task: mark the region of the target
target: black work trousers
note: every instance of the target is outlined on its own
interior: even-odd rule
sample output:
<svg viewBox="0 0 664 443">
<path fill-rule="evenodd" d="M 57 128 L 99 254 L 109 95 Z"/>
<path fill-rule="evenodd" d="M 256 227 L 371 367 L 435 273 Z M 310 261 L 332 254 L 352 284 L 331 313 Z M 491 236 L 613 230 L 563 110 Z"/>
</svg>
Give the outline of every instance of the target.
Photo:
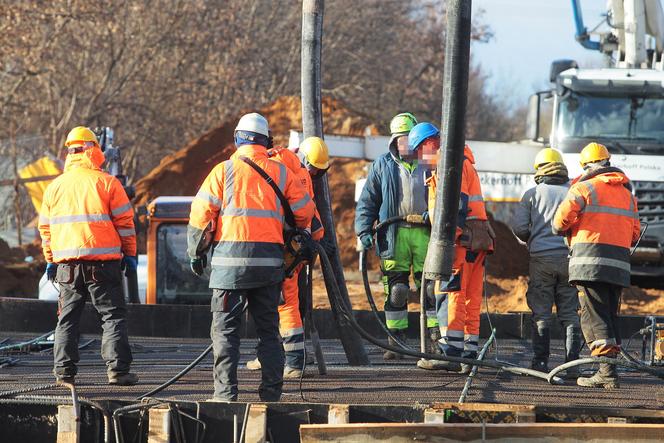
<svg viewBox="0 0 664 443">
<path fill-rule="evenodd" d="M 56 280 L 60 287 L 58 306 L 58 321 L 55 332 L 54 353 L 54 373 L 58 376 L 76 376 L 79 357 L 78 349 L 80 334 L 79 324 L 86 300 L 90 300 L 101 317 L 103 331 L 101 349 L 102 358 L 106 361 L 108 373 L 121 375 L 129 372 L 132 356 L 128 339 L 126 316 L 126 306 L 123 293 L 120 260 L 110 261 L 82 261 L 58 265 Z"/>
<path fill-rule="evenodd" d="M 283 374 L 285 358 L 279 328 L 278 306 L 281 288 L 280 283 L 270 286 L 248 289 L 228 290 L 214 289 L 211 304 L 211 310 L 213 315 L 211 327 L 211 338 L 213 343 L 214 363 L 214 398 L 223 401 L 236 401 L 238 396 L 237 368 L 240 360 L 240 330 L 243 308 L 246 300 L 248 309 L 254 321 L 259 341 L 257 347 L 257 357 L 261 364 L 262 378 L 259 387 L 259 396 L 262 401 L 280 401 L 283 384 Z"/>
<path fill-rule="evenodd" d="M 600 282 L 576 282 L 579 292 L 579 298 L 581 309 L 581 328 L 592 355 L 614 357 L 618 355 L 621 343 L 618 312 L 622 287 L 612 284 Z"/>
</svg>

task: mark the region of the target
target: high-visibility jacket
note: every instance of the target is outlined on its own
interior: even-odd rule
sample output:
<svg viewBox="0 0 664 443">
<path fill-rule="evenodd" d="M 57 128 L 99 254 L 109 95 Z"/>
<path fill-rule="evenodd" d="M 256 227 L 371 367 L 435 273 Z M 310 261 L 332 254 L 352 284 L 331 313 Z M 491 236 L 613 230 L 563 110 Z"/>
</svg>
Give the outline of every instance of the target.
<svg viewBox="0 0 664 443">
<path fill-rule="evenodd" d="M 136 236 L 133 218 L 133 209 L 119 180 L 100 169 L 105 157 L 99 148 L 95 147 L 79 153 L 68 154 L 63 174 L 55 179 L 48 187 L 45 192 L 40 213 L 38 227 L 41 235 L 43 252 L 47 262 L 59 263 L 80 260 L 119 260 L 123 255 L 136 256 Z"/>
<path fill-rule="evenodd" d="M 312 200 L 314 200 L 314 195 L 312 178 L 306 168 L 300 161 L 299 157 L 295 153 L 284 147 L 276 147 L 268 150 L 268 157 L 287 166 L 287 167 L 296 177 L 305 189 Z M 316 207 L 310 228 L 312 238 L 317 241 L 324 237 L 324 230 L 322 224 L 320 215 Z"/>
<path fill-rule="evenodd" d="M 283 229 L 284 217 L 282 205 L 274 190 L 252 167 L 241 160 L 240 156 L 247 157 L 259 166 L 273 179 L 288 201 L 294 214 L 296 227 L 305 228 L 310 224 L 314 209 L 313 201 L 286 166 L 268 158 L 266 149 L 259 145 L 244 145 L 237 149 L 236 155 L 216 166 L 205 179 L 192 203 L 188 231 L 188 254 L 193 258 L 200 254 L 208 232 L 213 234 L 214 249 L 211 261 L 210 287 L 220 289 L 241 289 L 261 287 L 279 283 L 283 280 Z"/>
<path fill-rule="evenodd" d="M 475 161 L 474 156 L 468 145 L 464 146 L 464 155 L 458 217 L 457 222 L 456 239 L 458 242 L 462 233 L 467 220 L 488 220 L 482 194 L 479 176 L 474 166 Z M 429 216 L 432 223 L 436 214 L 435 204 L 437 184 L 437 177 L 435 173 L 427 180 L 427 185 L 429 186 L 428 201 Z"/>
<path fill-rule="evenodd" d="M 571 251 L 571 257 L 569 263 L 569 282 L 598 281 L 626 287 L 630 285 L 630 246 L 637 241 L 640 231 L 640 225 L 636 200 L 631 191 L 631 183 L 622 171 L 616 168 L 608 167 L 593 171 L 574 180 L 565 199 L 560 205 L 554 217 L 552 227 L 555 233 L 567 235 Z"/>
</svg>

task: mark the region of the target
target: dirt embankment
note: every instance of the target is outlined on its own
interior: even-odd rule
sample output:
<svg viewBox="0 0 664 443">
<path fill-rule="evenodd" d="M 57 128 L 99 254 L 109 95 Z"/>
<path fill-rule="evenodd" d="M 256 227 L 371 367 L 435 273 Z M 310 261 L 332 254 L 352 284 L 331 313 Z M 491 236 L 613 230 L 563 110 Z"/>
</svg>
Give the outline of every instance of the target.
<svg viewBox="0 0 664 443">
<path fill-rule="evenodd" d="M 36 298 L 38 294 L 38 283 L 45 269 L 45 262 L 42 252 L 41 247 L 39 243 L 32 243 L 17 247 L 11 248 L 4 240 L 0 239 L 0 296 L 32 298 Z"/>
<path fill-rule="evenodd" d="M 135 184 L 136 196 L 133 202 L 138 205 L 146 204 L 157 196 L 170 195 L 194 195 L 201 183 L 216 164 L 229 158 L 235 150 L 233 143 L 233 132 L 240 117 L 247 112 L 258 112 L 267 118 L 276 145 L 288 145 L 289 130 L 301 130 L 301 105 L 299 97 L 287 96 L 280 98 L 261 109 L 256 110 L 252 109 L 244 111 L 194 140 L 178 151 L 163 158 L 158 166 Z M 322 104 L 325 133 L 343 135 L 363 135 L 367 130 L 371 133 L 376 133 L 376 129 L 371 124 L 366 117 L 348 110 L 339 101 L 325 97 Z"/>
</svg>

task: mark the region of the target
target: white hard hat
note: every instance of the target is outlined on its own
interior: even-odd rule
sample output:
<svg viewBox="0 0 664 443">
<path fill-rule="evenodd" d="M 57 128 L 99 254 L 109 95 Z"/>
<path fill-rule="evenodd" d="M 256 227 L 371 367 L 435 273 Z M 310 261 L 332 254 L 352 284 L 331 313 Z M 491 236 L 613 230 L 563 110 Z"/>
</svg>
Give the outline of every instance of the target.
<svg viewBox="0 0 664 443">
<path fill-rule="evenodd" d="M 246 131 L 255 133 L 263 135 L 269 138 L 269 129 L 267 120 L 261 115 L 257 113 L 250 113 L 242 116 L 239 121 L 234 131 Z"/>
</svg>

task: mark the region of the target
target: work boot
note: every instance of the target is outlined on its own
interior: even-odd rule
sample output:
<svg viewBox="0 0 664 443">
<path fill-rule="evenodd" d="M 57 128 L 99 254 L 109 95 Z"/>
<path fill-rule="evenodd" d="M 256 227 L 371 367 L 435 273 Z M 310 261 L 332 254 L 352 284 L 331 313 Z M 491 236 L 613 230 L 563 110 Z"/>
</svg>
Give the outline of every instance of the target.
<svg viewBox="0 0 664 443">
<path fill-rule="evenodd" d="M 406 330 L 398 330 L 390 329 L 390 332 L 400 341 L 405 344 L 406 342 Z M 384 352 L 383 357 L 384 360 L 398 360 L 402 358 L 402 355 L 388 350 Z M 400 347 L 392 338 L 388 336 L 388 342 L 391 346 L 399 348 Z"/>
<path fill-rule="evenodd" d="M 118 374 L 112 373 L 108 373 L 108 383 L 112 385 L 129 386 L 138 384 L 139 379 L 137 375 L 133 373 Z"/>
<path fill-rule="evenodd" d="M 283 379 L 298 379 L 302 376 L 303 372 L 301 369 L 296 369 L 285 365 L 283 375 Z"/>
<path fill-rule="evenodd" d="M 579 377 L 577 380 L 577 386 L 597 388 L 614 389 L 619 388 L 619 383 L 617 371 L 615 365 L 600 363 L 598 371 L 591 377 Z"/>
<path fill-rule="evenodd" d="M 576 360 L 578 360 L 581 346 L 581 332 L 579 328 L 574 326 L 568 326 L 566 330 L 565 355 L 565 363 Z M 571 380 L 573 379 L 577 379 L 581 374 L 579 366 L 575 366 L 564 371 L 563 378 Z"/>
<path fill-rule="evenodd" d="M 461 365 L 458 363 L 439 360 L 420 359 L 417 363 L 417 367 L 428 370 L 444 370 L 454 372 L 461 372 Z"/>
<path fill-rule="evenodd" d="M 547 327 L 543 327 L 533 324 L 532 335 L 532 347 L 534 356 L 531 363 L 531 368 L 543 372 L 549 372 L 548 363 L 550 348 L 550 329 Z"/>
<path fill-rule="evenodd" d="M 75 382 L 75 376 L 71 375 L 56 375 L 56 383 L 63 383 L 74 384 Z"/>
<path fill-rule="evenodd" d="M 442 354 L 442 352 L 439 345 L 439 341 L 441 337 L 440 329 L 437 326 L 435 327 L 428 328 L 430 342 L 429 343 L 429 353 L 436 354 Z"/>
<path fill-rule="evenodd" d="M 257 357 L 255 359 L 248 361 L 246 364 L 247 369 L 253 371 L 262 369 L 261 368 L 261 364 Z"/>
</svg>

